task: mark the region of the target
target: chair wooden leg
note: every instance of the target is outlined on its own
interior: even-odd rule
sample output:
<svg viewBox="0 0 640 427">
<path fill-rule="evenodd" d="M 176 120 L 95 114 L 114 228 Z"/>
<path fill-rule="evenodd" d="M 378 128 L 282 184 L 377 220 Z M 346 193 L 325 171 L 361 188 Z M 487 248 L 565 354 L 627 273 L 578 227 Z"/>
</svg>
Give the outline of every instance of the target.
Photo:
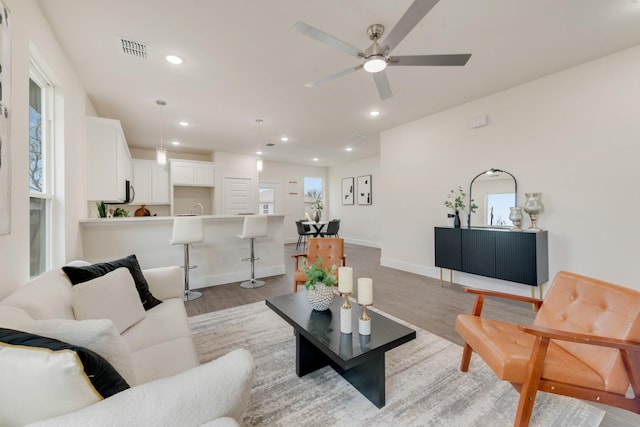
<svg viewBox="0 0 640 427">
<path fill-rule="evenodd" d="M 463 372 L 467 372 L 470 364 L 470 360 L 473 352 L 472 348 L 465 342 L 461 361 L 460 370 Z"/>
<path fill-rule="evenodd" d="M 520 392 L 520 396 L 514 426 L 519 427 L 524 427 L 528 426 L 532 413 L 540 381 L 540 379 L 549 342 L 549 338 L 537 336 L 532 352 L 531 357 L 528 363 L 525 379 Z"/>
</svg>

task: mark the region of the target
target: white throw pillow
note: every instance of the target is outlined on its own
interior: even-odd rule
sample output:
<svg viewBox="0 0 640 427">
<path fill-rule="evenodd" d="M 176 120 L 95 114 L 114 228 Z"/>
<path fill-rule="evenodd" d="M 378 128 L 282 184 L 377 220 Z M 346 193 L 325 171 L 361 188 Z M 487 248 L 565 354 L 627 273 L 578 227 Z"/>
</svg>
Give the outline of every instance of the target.
<svg viewBox="0 0 640 427">
<path fill-rule="evenodd" d="M 27 322 L 23 323 L 20 329 L 35 334 L 59 340 L 77 346 L 82 346 L 100 355 L 108 361 L 125 380 L 131 386 L 136 385 L 134 369 L 130 350 L 111 320 L 107 319 L 81 320 L 51 319 Z"/>
<path fill-rule="evenodd" d="M 101 277 L 82 283 L 73 286 L 72 297 L 72 306 L 76 320 L 97 319 L 111 319 L 120 334 L 141 320 L 145 317 L 145 310 L 139 298 L 132 275 L 127 268 L 121 267 Z"/>
</svg>

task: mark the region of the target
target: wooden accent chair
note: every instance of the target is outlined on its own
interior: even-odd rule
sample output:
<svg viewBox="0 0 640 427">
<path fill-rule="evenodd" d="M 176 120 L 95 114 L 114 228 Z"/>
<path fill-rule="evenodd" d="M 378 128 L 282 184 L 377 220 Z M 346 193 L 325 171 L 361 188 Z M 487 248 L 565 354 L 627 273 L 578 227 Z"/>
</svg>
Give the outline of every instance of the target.
<svg viewBox="0 0 640 427">
<path fill-rule="evenodd" d="M 556 276 L 544 300 L 471 289 L 464 290 L 478 295 L 471 315 L 459 315 L 456 322 L 456 330 L 465 340 L 460 370 L 464 372 L 468 370 L 472 352 L 476 352 L 500 379 L 510 382 L 520 395 L 514 426 L 528 426 L 538 390 L 601 403 L 640 413 L 640 292 L 588 277 L 561 271 Z M 485 296 L 498 297 L 533 303 L 539 308 L 533 325 L 512 324 L 480 317 Z"/>
<path fill-rule="evenodd" d="M 295 262 L 293 292 L 297 292 L 298 286 L 303 284 L 307 281 L 307 277 L 304 271 L 300 269 L 300 258 L 304 258 L 304 266 L 310 265 L 316 262 L 318 257 L 322 258 L 323 267 L 330 267 L 334 265 L 340 267 L 346 265 L 346 257 L 344 254 L 344 240 L 341 238 L 314 238 L 307 239 L 306 254 L 300 254 L 292 255 Z"/>
</svg>

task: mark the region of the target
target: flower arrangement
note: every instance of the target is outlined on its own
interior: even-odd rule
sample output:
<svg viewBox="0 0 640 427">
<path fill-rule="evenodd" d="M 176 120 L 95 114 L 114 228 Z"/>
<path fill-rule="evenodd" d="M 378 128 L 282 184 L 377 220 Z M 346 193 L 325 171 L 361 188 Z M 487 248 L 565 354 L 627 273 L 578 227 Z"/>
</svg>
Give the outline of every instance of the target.
<svg viewBox="0 0 640 427">
<path fill-rule="evenodd" d="M 307 276 L 307 281 L 303 284 L 307 290 L 314 289 L 314 285 L 322 283 L 327 287 L 333 287 L 337 282 L 336 272 L 337 268 L 335 264 L 330 268 L 324 268 L 322 265 L 322 258 L 318 256 L 316 262 L 304 268 L 304 270 Z"/>
<path fill-rule="evenodd" d="M 450 193 L 447 196 L 447 198 L 444 202 L 444 206 L 452 209 L 457 212 L 465 210 L 466 206 L 465 204 L 466 194 L 460 185 L 457 189 L 451 189 Z M 475 204 L 473 199 L 471 199 L 469 209 L 472 214 L 477 210 L 478 206 Z"/>
<path fill-rule="evenodd" d="M 315 201 L 310 205 L 313 210 L 317 211 L 321 211 L 325 208 L 321 199 L 316 199 L 316 201 Z"/>
</svg>

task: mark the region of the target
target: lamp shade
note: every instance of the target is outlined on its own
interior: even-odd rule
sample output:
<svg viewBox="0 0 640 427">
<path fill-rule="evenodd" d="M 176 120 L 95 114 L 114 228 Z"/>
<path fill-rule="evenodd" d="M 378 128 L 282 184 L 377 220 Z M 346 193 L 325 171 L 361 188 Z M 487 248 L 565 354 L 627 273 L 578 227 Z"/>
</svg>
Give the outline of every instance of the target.
<svg viewBox="0 0 640 427">
<path fill-rule="evenodd" d="M 156 151 L 157 159 L 157 163 L 160 165 L 165 165 L 167 162 L 167 150 L 163 148 L 157 148 Z"/>
<path fill-rule="evenodd" d="M 363 67 L 367 72 L 374 73 L 382 71 L 387 67 L 387 63 L 383 55 L 379 54 L 375 54 L 368 57 L 363 66 Z"/>
<path fill-rule="evenodd" d="M 177 216 L 174 220 L 171 244 L 185 244 L 202 242 L 204 239 L 204 230 L 202 217 L 192 216 Z"/>
<path fill-rule="evenodd" d="M 258 157 L 256 163 L 256 167 L 258 172 L 262 172 L 263 170 L 263 159 L 260 157 Z"/>
</svg>

